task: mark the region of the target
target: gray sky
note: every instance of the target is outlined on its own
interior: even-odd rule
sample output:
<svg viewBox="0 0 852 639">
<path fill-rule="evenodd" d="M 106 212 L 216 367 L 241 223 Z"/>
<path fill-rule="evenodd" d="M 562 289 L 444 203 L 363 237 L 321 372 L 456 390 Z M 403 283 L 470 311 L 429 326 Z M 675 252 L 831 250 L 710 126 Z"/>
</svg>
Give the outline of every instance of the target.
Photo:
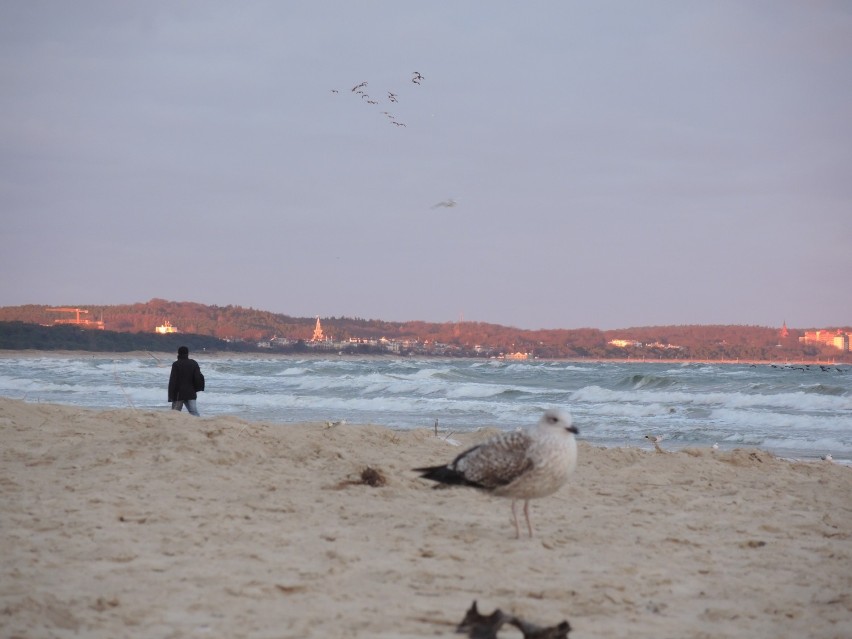
<svg viewBox="0 0 852 639">
<path fill-rule="evenodd" d="M 808 328 L 852 323 L 852 3 L 837 1 L 681 1 L 420 2 L 18 1 L 0 2 L 0 271 L 0 304 L 127 304 L 155 298 L 252 307 L 297 316 L 346 316 L 389 320 L 484 321 L 526 328 L 622 327 L 664 324 L 743 324 Z M 363 80 L 375 106 L 350 90 Z M 457 206 L 431 208 L 452 197 Z"/>
</svg>

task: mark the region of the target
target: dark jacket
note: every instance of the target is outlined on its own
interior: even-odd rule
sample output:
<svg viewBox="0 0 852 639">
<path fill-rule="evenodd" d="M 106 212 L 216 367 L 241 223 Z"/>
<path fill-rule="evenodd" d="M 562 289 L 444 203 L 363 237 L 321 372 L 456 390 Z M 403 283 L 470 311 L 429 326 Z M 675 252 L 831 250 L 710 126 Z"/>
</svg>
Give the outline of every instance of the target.
<svg viewBox="0 0 852 639">
<path fill-rule="evenodd" d="M 168 390 L 168 402 L 188 400 L 197 398 L 197 391 L 203 391 L 205 382 L 204 377 L 201 372 L 198 363 L 193 359 L 179 355 L 177 360 L 172 365 Z"/>
</svg>

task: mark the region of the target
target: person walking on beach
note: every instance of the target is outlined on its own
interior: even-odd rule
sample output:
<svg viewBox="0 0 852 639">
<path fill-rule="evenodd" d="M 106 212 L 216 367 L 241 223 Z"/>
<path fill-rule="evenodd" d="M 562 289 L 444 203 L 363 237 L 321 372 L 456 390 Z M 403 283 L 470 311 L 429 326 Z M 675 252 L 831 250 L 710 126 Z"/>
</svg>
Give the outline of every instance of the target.
<svg viewBox="0 0 852 639">
<path fill-rule="evenodd" d="M 205 381 L 199 365 L 194 359 L 190 359 L 188 347 L 179 346 L 177 359 L 172 365 L 168 389 L 168 400 L 171 404 L 172 409 L 179 411 L 186 405 L 188 412 L 195 416 L 200 416 L 196 404 L 197 392 L 204 391 Z"/>
</svg>

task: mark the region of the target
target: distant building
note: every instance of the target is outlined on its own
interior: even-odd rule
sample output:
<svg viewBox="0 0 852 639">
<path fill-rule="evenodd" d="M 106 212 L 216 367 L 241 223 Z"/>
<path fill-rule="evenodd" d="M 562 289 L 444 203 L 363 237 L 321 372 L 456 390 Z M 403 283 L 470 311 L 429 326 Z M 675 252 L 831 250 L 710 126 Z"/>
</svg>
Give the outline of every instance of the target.
<svg viewBox="0 0 852 639">
<path fill-rule="evenodd" d="M 172 326 L 168 320 L 163 323 L 165 324 L 155 327 L 155 332 L 159 334 L 165 334 L 178 333 L 177 327 Z"/>
<path fill-rule="evenodd" d="M 798 339 L 800 343 L 809 344 L 820 344 L 833 347 L 844 352 L 848 352 L 850 343 L 850 334 L 840 330 L 834 331 L 819 330 L 815 331 L 806 331 L 804 335 Z"/>
<path fill-rule="evenodd" d="M 640 342 L 632 340 L 618 339 L 609 340 L 609 344 L 615 346 L 619 348 L 636 347 L 640 348 L 644 345 Z"/>
<path fill-rule="evenodd" d="M 322 329 L 320 320 L 319 316 L 317 316 L 315 328 L 310 342 L 319 342 L 326 341 L 326 337 L 325 337 Z"/>
<path fill-rule="evenodd" d="M 662 343 L 658 341 L 656 342 L 645 345 L 649 348 L 652 348 L 668 350 L 682 350 L 682 346 L 675 345 L 667 343 Z"/>
<path fill-rule="evenodd" d="M 785 338 L 789 337 L 789 333 L 788 329 L 786 325 L 786 321 L 784 321 L 782 325 L 782 327 L 779 332 L 779 337 L 784 338 Z"/>
</svg>

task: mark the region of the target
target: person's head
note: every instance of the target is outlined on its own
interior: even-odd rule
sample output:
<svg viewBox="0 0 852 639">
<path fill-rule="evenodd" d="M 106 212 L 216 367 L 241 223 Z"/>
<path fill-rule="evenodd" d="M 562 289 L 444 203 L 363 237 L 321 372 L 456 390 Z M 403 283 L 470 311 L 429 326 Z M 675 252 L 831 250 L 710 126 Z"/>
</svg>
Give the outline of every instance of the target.
<svg viewBox="0 0 852 639">
<path fill-rule="evenodd" d="M 178 357 L 179 359 L 184 358 L 188 358 L 189 352 L 189 351 L 188 347 L 184 346 L 180 346 L 178 349 Z"/>
</svg>

